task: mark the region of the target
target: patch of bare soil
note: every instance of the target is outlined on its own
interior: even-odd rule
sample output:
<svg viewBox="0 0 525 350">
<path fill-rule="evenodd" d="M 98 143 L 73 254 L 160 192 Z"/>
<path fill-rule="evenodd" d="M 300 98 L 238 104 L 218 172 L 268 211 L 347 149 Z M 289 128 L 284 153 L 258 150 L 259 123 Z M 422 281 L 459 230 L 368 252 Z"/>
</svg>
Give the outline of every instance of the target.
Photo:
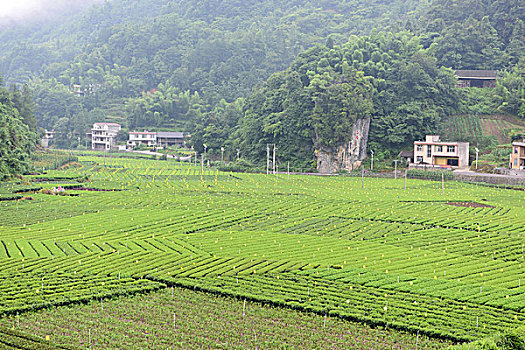
<svg viewBox="0 0 525 350">
<path fill-rule="evenodd" d="M 494 206 L 492 206 L 480 203 L 474 202 L 448 202 L 444 204 L 461 207 L 484 208 L 494 208 Z"/>
</svg>

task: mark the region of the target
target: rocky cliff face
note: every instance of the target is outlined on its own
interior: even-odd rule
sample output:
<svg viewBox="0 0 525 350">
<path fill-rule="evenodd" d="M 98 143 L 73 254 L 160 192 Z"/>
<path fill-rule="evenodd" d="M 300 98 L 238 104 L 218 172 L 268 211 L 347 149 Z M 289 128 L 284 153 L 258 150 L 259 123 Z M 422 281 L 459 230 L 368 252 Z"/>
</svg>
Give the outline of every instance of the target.
<svg viewBox="0 0 525 350">
<path fill-rule="evenodd" d="M 317 159 L 317 168 L 318 172 L 331 174 L 341 170 L 351 171 L 361 166 L 362 160 L 366 157 L 368 136 L 370 124 L 370 118 L 364 118 L 362 119 L 358 119 L 354 124 L 351 140 L 339 146 L 335 149 L 324 147 L 319 147 L 315 152 Z"/>
</svg>

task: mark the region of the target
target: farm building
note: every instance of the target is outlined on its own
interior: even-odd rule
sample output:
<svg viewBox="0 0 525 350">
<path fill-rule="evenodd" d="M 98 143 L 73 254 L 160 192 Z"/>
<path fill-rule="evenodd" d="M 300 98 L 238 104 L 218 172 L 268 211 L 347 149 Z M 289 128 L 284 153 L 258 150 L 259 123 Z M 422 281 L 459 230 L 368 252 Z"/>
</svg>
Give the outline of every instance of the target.
<svg viewBox="0 0 525 350">
<path fill-rule="evenodd" d="M 116 137 L 121 128 L 121 125 L 116 123 L 95 123 L 91 131 L 92 139 L 92 150 L 110 150 L 116 146 Z"/>
<path fill-rule="evenodd" d="M 464 88 L 472 87 L 487 88 L 491 88 L 496 86 L 497 74 L 496 70 L 456 70 L 455 75 L 458 80 L 457 87 Z"/>
<path fill-rule="evenodd" d="M 407 151 L 402 151 L 398 154 L 398 158 L 399 157 L 405 160 L 406 164 L 409 164 L 413 162 L 413 160 L 414 152 L 409 150 Z"/>
<path fill-rule="evenodd" d="M 446 142 L 440 141 L 440 136 L 434 135 L 427 135 L 425 141 L 414 141 L 414 154 L 413 158 L 416 164 L 422 164 L 436 166 L 446 168 L 464 168 L 469 166 L 469 142 Z"/>
<path fill-rule="evenodd" d="M 139 145 L 144 145 L 149 146 L 156 147 L 185 146 L 185 138 L 183 132 L 147 132 L 149 131 L 139 132 L 134 131 L 129 133 L 129 139 L 127 142 L 128 147 L 135 147 Z"/>
<path fill-rule="evenodd" d="M 129 132 L 129 139 L 126 144 L 130 147 L 135 147 L 140 145 L 151 146 L 156 146 L 157 142 L 157 137 L 156 132 L 147 132 L 149 131 L 140 132 L 132 131 L 134 132 Z"/>
<path fill-rule="evenodd" d="M 163 147 L 176 146 L 184 146 L 185 143 L 184 138 L 184 134 L 181 132 L 157 132 L 157 141 L 158 145 Z"/>
<path fill-rule="evenodd" d="M 512 148 L 510 158 L 510 169 L 524 170 L 525 168 L 525 140 L 520 141 L 522 142 L 516 141 L 512 143 Z"/>
</svg>

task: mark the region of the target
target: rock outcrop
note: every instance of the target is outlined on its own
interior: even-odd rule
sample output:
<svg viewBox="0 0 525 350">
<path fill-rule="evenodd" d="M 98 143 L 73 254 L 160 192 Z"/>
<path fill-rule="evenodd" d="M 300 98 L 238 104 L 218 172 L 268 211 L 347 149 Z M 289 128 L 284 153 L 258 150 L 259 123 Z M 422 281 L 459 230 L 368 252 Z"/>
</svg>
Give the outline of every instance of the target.
<svg viewBox="0 0 525 350">
<path fill-rule="evenodd" d="M 364 118 L 362 119 L 357 119 L 353 127 L 351 140 L 339 146 L 335 149 L 322 146 L 318 148 L 315 152 L 317 159 L 317 169 L 319 173 L 335 173 L 341 170 L 351 171 L 360 167 L 363 159 L 367 156 L 367 146 L 370 123 L 370 118 Z"/>
</svg>

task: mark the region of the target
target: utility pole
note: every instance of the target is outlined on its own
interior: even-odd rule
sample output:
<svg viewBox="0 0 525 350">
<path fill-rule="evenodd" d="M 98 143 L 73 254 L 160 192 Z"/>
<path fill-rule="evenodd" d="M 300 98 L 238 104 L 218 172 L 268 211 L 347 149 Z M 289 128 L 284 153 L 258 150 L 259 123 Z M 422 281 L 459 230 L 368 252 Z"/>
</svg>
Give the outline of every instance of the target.
<svg viewBox="0 0 525 350">
<path fill-rule="evenodd" d="M 290 165 L 288 161 L 287 166 L 287 180 L 289 180 L 290 172 Z"/>
<path fill-rule="evenodd" d="M 201 175 L 205 174 L 204 173 L 204 154 L 201 154 Z"/>
<path fill-rule="evenodd" d="M 395 179 L 397 179 L 397 164 L 399 160 L 394 160 L 395 165 L 394 176 L 395 174 Z"/>
<path fill-rule="evenodd" d="M 240 158 L 240 149 L 236 149 L 237 153 L 237 160 L 241 159 Z"/>
<path fill-rule="evenodd" d="M 221 147 L 221 161 L 224 162 L 224 147 Z"/>
<path fill-rule="evenodd" d="M 476 154 L 476 172 L 478 172 L 478 156 L 479 150 L 476 146 L 475 150 Z"/>
<path fill-rule="evenodd" d="M 373 168 L 374 156 L 374 152 L 373 150 L 369 151 L 371 152 L 371 173 L 373 173 Z"/>
<path fill-rule="evenodd" d="M 269 159 L 270 151 L 269 144 L 267 144 L 267 164 L 266 173 L 268 176 L 269 172 Z"/>
<path fill-rule="evenodd" d="M 277 145 L 273 144 L 273 174 L 276 174 L 276 146 Z"/>
</svg>

